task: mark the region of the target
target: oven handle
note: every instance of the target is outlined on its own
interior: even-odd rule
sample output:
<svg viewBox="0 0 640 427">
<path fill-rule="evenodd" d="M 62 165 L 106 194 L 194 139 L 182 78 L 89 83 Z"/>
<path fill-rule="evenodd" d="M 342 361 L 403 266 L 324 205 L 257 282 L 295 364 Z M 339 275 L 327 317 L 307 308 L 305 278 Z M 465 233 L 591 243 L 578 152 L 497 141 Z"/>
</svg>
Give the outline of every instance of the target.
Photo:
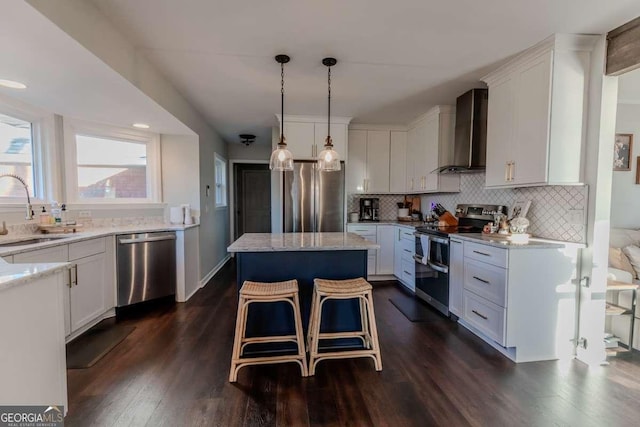
<svg viewBox="0 0 640 427">
<path fill-rule="evenodd" d="M 424 262 L 422 257 L 418 256 L 419 255 L 414 255 L 413 257 L 415 261 L 416 262 L 423 265 L 427 265 L 428 264 Z"/>
<path fill-rule="evenodd" d="M 429 261 L 426 264 L 434 270 L 446 274 L 448 274 L 448 266 L 444 265 L 445 264 L 436 263 Z"/>
<path fill-rule="evenodd" d="M 442 244 L 448 246 L 449 244 L 449 240 L 448 238 L 430 237 L 430 240 L 434 242 Z"/>
</svg>

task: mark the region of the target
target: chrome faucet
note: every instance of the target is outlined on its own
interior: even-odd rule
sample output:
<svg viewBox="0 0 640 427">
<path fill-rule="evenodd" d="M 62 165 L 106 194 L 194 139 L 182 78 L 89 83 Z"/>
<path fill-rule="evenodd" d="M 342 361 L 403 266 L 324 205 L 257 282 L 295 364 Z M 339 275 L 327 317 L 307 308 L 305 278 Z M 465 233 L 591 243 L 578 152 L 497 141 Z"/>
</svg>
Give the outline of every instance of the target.
<svg viewBox="0 0 640 427">
<path fill-rule="evenodd" d="M 34 216 L 34 212 L 33 212 L 29 194 L 28 186 L 24 180 L 24 179 L 14 174 L 4 173 L 5 174 L 0 174 L 0 178 L 6 177 L 10 177 L 15 179 L 19 181 L 23 186 L 25 190 L 27 198 L 26 213 L 27 211 L 25 219 L 30 220 L 32 220 Z"/>
</svg>

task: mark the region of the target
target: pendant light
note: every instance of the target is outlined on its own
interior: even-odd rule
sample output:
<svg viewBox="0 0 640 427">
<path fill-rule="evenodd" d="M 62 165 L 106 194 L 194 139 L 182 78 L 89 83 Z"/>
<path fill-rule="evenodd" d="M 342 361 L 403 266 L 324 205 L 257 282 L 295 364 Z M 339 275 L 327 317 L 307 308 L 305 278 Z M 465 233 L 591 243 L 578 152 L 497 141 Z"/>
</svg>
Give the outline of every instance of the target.
<svg viewBox="0 0 640 427">
<path fill-rule="evenodd" d="M 281 66 L 281 133 L 280 140 L 276 148 L 272 153 L 270 159 L 270 169 L 278 171 L 293 171 L 293 157 L 291 152 L 287 148 L 284 135 L 284 64 L 290 62 L 290 57 L 286 55 L 278 55 L 274 58 Z"/>
<path fill-rule="evenodd" d="M 337 59 L 328 57 L 322 60 L 323 65 L 327 66 L 328 70 L 328 134 L 325 143 L 324 148 L 320 153 L 318 157 L 318 166 L 321 171 L 341 171 L 341 165 L 338 153 L 334 149 L 330 132 L 331 97 L 331 67 L 337 64 Z"/>
</svg>

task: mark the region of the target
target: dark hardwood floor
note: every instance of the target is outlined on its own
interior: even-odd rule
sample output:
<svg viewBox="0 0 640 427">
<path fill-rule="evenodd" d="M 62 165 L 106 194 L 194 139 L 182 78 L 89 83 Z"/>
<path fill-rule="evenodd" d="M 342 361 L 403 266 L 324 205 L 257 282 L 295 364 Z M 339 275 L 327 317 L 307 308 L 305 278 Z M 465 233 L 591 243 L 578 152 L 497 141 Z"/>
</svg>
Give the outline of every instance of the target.
<svg viewBox="0 0 640 427">
<path fill-rule="evenodd" d="M 375 372 L 372 359 L 341 360 L 321 362 L 314 377 L 302 379 L 296 364 L 253 366 L 241 370 L 236 384 L 228 384 L 228 378 L 237 300 L 234 264 L 230 263 L 187 303 L 156 309 L 145 315 L 124 321 L 137 327 L 124 341 L 90 369 L 68 371 L 69 413 L 65 420 L 68 426 L 113 426 L 268 425 L 291 426 L 321 425 L 392 426 L 466 425 L 483 426 L 550 425 L 593 426 L 639 425 L 640 421 L 640 357 L 636 354 L 611 360 L 610 366 L 590 368 L 578 362 L 545 362 L 514 364 L 465 329 L 445 319 L 433 322 L 411 323 L 388 300 L 402 291 L 390 284 L 375 287 L 374 297 L 383 361 L 383 372 Z"/>
</svg>

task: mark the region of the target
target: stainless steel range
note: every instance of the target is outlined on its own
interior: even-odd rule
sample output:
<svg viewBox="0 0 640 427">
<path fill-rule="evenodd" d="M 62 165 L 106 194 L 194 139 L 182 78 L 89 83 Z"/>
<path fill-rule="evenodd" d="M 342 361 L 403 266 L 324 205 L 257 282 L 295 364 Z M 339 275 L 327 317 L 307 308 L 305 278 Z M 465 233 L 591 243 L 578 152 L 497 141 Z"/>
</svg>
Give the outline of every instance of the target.
<svg viewBox="0 0 640 427">
<path fill-rule="evenodd" d="M 415 254 L 414 258 L 416 263 L 415 280 L 415 294 L 445 315 L 449 316 L 449 234 L 470 233 L 479 233 L 486 224 L 494 220 L 494 215 L 507 213 L 506 206 L 498 205 L 461 204 L 456 207 L 455 215 L 458 219 L 458 225 L 450 227 L 439 227 L 435 224 L 417 227 L 415 233 Z"/>
</svg>

